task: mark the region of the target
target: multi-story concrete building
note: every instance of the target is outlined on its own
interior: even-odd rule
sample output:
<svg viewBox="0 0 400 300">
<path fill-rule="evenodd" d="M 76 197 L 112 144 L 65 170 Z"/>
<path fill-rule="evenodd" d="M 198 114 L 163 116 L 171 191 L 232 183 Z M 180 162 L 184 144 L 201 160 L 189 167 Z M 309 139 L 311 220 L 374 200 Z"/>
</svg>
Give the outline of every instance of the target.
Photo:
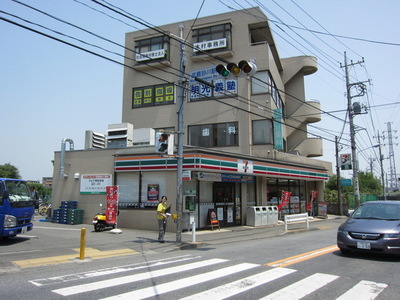
<svg viewBox="0 0 400 300">
<path fill-rule="evenodd" d="M 310 203 L 311 195 L 318 191 L 317 201 L 322 202 L 324 182 L 331 173 L 331 163 L 312 158 L 322 156 L 322 140 L 307 134 L 307 124 L 321 121 L 320 105 L 317 101 L 305 101 L 304 77 L 317 71 L 317 58 L 307 56 L 280 58 L 266 17 L 259 7 L 161 26 L 156 28 L 126 33 L 122 115 L 122 124 L 133 124 L 133 135 L 140 130 L 145 142 L 118 149 L 96 149 L 55 152 L 54 200 L 79 200 L 80 206 L 87 211 L 86 217 L 95 210 L 99 202 L 104 202 L 104 194 L 87 193 L 87 179 L 83 178 L 84 174 L 98 175 L 109 174 L 113 184 L 119 186 L 120 227 L 156 229 L 154 206 L 164 193 L 172 202 L 172 210 L 176 210 L 175 201 L 177 193 L 177 160 L 175 156 L 156 153 L 155 148 L 157 132 L 169 133 L 169 144 L 173 135 L 176 153 L 178 122 L 178 114 L 183 117 L 183 162 L 184 178 L 182 186 L 183 195 L 195 196 L 197 205 L 194 215 L 198 227 L 206 227 L 209 223 L 209 213 L 215 210 L 221 226 L 246 225 L 246 214 L 248 207 L 259 205 L 280 205 L 282 214 L 304 212 Z M 237 64 L 244 60 L 256 66 L 255 74 L 223 77 L 216 70 L 217 65 Z M 282 207 L 282 192 L 291 192 L 290 203 Z M 168 229 L 173 230 L 174 226 L 171 221 Z"/>
</svg>

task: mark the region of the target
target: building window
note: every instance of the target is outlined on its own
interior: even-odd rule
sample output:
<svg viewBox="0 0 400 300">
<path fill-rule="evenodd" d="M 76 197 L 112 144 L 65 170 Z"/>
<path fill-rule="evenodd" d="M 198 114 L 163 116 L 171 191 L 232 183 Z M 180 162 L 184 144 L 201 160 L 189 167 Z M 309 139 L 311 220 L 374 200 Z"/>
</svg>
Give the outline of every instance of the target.
<svg viewBox="0 0 400 300">
<path fill-rule="evenodd" d="M 165 35 L 163 36 L 155 37 L 147 39 L 141 40 L 135 42 L 135 60 L 139 63 L 144 63 L 150 61 L 166 59 L 168 58 L 169 48 L 169 37 Z"/>
<path fill-rule="evenodd" d="M 283 102 L 278 89 L 274 81 L 270 72 L 268 71 L 258 71 L 257 73 L 252 76 L 251 85 L 252 90 L 252 94 L 270 94 L 277 108 L 283 108 Z"/>
<path fill-rule="evenodd" d="M 253 75 L 252 78 L 251 89 L 252 87 L 252 94 L 267 94 L 265 93 L 271 94 L 271 79 L 270 75 L 268 71 L 259 71 Z"/>
<path fill-rule="evenodd" d="M 253 134 L 253 144 L 255 145 L 268 144 L 273 144 L 273 132 L 272 121 L 267 119 L 265 120 L 254 120 L 253 122 L 253 126 L 252 130 Z"/>
<path fill-rule="evenodd" d="M 192 33 L 194 48 L 194 54 L 200 54 L 204 51 L 218 51 L 222 50 L 231 49 L 231 24 L 223 24 L 221 25 L 217 25 L 209 27 L 197 29 L 193 30 L 193 35 Z"/>
<path fill-rule="evenodd" d="M 163 84 L 143 87 L 133 88 L 132 95 L 132 108 L 139 108 L 143 107 L 163 105 L 170 104 L 175 104 L 175 87 L 173 83 L 168 84 Z"/>
<path fill-rule="evenodd" d="M 188 126 L 189 136 L 189 144 L 193 146 L 209 147 L 238 146 L 238 122 L 232 122 L 230 123 L 225 123 L 211 124 Z"/>
<path fill-rule="evenodd" d="M 249 24 L 249 28 L 251 41 L 252 46 L 254 44 L 268 43 L 268 33 L 270 29 L 269 28 L 268 22 L 258 22 L 260 23 Z"/>
</svg>

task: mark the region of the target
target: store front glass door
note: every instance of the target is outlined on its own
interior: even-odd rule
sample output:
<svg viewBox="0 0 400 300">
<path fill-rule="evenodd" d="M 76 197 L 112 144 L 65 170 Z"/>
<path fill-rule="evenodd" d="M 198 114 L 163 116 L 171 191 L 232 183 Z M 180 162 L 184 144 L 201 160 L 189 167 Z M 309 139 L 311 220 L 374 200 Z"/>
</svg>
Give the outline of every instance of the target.
<svg viewBox="0 0 400 300">
<path fill-rule="evenodd" d="M 215 182 L 213 185 L 213 197 L 215 208 L 217 213 L 217 217 L 221 226 L 232 226 L 236 225 L 236 216 L 235 193 L 235 184 L 231 183 Z"/>
</svg>

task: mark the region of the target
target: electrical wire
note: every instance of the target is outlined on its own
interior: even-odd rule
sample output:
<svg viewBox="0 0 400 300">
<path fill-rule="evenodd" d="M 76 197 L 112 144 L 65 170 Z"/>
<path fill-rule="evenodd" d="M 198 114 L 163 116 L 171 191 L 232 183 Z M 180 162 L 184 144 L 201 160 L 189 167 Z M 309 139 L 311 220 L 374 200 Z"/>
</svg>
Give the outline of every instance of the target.
<svg viewBox="0 0 400 300">
<path fill-rule="evenodd" d="M 96 2 L 98 1 L 93 1 Z M 284 91 L 279 91 L 282 92 Z"/>
</svg>

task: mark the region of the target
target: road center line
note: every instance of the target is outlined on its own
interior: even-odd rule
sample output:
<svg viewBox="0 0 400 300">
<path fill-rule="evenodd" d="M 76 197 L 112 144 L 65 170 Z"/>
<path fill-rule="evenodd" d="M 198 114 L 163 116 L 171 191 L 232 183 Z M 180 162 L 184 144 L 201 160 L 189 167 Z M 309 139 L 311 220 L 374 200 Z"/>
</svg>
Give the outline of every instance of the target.
<svg viewBox="0 0 400 300">
<path fill-rule="evenodd" d="M 284 267 L 300 262 L 332 252 L 338 250 L 338 248 L 336 245 L 332 246 L 331 246 L 324 248 L 319 249 L 305 253 L 294 256 L 276 261 L 269 263 L 265 264 L 266 266 L 279 267 Z"/>
</svg>

